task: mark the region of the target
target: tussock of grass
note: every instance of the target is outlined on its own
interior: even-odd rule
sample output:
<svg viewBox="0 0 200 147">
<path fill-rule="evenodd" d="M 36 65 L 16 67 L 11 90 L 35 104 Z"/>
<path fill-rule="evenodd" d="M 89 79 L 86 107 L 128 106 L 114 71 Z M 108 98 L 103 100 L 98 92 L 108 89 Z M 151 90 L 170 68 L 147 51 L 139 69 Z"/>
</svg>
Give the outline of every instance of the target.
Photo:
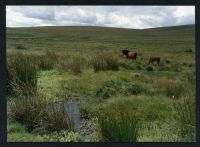
<svg viewBox="0 0 200 147">
<path fill-rule="evenodd" d="M 65 106 L 64 107 L 64 102 L 61 102 L 57 103 L 53 103 L 48 106 L 47 107 L 44 111 L 42 115 L 42 120 L 40 124 L 40 128 L 41 127 L 46 130 L 53 132 L 56 131 L 60 131 L 65 129 L 66 130 L 73 130 L 73 126 L 70 119 L 68 115 L 68 113 Z"/>
<path fill-rule="evenodd" d="M 84 67 L 84 61 L 83 61 L 84 59 L 79 56 L 74 57 L 70 56 L 67 54 L 65 55 L 59 56 L 59 62 L 58 60 L 56 67 L 57 65 L 57 68 L 61 71 L 71 71 L 76 75 L 77 75 L 81 74 Z"/>
<path fill-rule="evenodd" d="M 27 49 L 24 45 L 20 44 L 17 44 L 16 47 L 17 50 L 26 50 Z"/>
<path fill-rule="evenodd" d="M 119 107 L 115 106 L 115 107 L 108 108 L 104 109 L 102 114 L 98 117 L 99 124 L 101 131 L 103 137 L 105 141 L 118 142 L 136 142 L 138 139 L 138 137 L 139 121 L 134 111 L 129 111 L 125 106 L 122 110 L 121 107 Z"/>
<path fill-rule="evenodd" d="M 117 59 L 115 57 L 106 55 L 97 55 L 99 56 L 95 56 L 92 61 L 94 70 L 97 71 L 102 71 L 109 70 L 118 71 L 119 69 L 119 63 Z"/>
<path fill-rule="evenodd" d="M 60 131 L 64 129 L 69 130 L 73 130 L 73 127 L 71 122 L 68 117 L 68 113 L 66 112 L 66 108 L 64 108 L 64 104 L 59 105 L 59 107 L 55 107 L 54 105 L 49 105 L 49 103 L 45 97 L 35 93 L 34 95 L 30 96 L 21 96 L 16 98 L 9 101 L 9 109 L 8 116 L 10 120 L 13 120 L 20 123 L 25 125 L 28 132 L 30 132 L 39 127 L 45 130 L 47 130 L 51 132 L 56 131 Z"/>
<path fill-rule="evenodd" d="M 151 66 L 149 66 L 145 69 L 148 71 L 154 71 L 154 68 Z"/>
<path fill-rule="evenodd" d="M 55 53 L 55 52 L 48 50 L 46 50 L 45 55 L 40 56 L 36 57 L 37 61 L 36 62 L 39 68 L 39 69 L 44 70 L 49 70 L 53 69 L 58 60 L 58 57 Z"/>
<path fill-rule="evenodd" d="M 185 91 L 186 90 L 183 83 L 181 82 L 177 82 L 169 81 L 169 82 L 166 87 L 166 94 L 168 97 L 177 99 L 181 97 Z"/>
<path fill-rule="evenodd" d="M 38 126 L 38 122 L 40 121 L 40 115 L 41 113 L 45 108 L 47 104 L 46 100 L 41 96 L 37 94 L 30 96 L 21 96 L 14 99 L 11 99 L 9 103 L 9 109 L 8 116 L 10 119 L 23 124 L 25 125 L 28 131 L 31 131 Z"/>
<path fill-rule="evenodd" d="M 106 98 L 107 98 L 118 95 L 137 95 L 143 93 L 148 93 L 148 92 L 142 85 L 136 84 L 131 80 L 123 79 L 125 80 L 121 79 L 118 79 L 114 80 L 110 80 L 103 82 L 102 87 L 97 90 L 96 95 L 97 97 Z"/>
<path fill-rule="evenodd" d="M 194 98 L 188 99 L 190 98 L 185 98 L 181 101 L 179 102 L 174 102 L 174 106 L 173 104 L 176 113 L 175 114 L 174 116 L 175 118 L 178 122 L 177 126 L 179 131 L 179 135 L 180 135 L 182 141 L 191 141 L 195 142 L 196 134 L 196 129 L 195 124 L 196 126 L 195 107 L 196 109 L 195 104 Z"/>
<path fill-rule="evenodd" d="M 25 92 L 29 90 L 27 89 L 37 89 L 37 79 L 38 73 L 36 65 L 33 63 L 31 59 L 27 56 L 20 54 L 15 55 L 17 56 L 13 56 L 11 60 L 9 60 L 7 67 L 7 87 L 7 91 L 11 93 L 15 91 L 15 93 L 18 89 L 23 88 L 21 89 L 28 87 Z"/>
</svg>

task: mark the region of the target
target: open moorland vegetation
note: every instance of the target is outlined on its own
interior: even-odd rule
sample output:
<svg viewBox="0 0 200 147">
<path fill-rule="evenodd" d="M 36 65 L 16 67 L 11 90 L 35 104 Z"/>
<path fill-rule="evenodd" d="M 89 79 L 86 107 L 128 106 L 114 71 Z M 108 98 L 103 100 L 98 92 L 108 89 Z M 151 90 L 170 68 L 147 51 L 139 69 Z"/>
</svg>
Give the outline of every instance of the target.
<svg viewBox="0 0 200 147">
<path fill-rule="evenodd" d="M 69 27 L 42 27 L 20 28 L 7 28 L 7 106 L 8 124 L 7 129 L 9 142 L 15 142 L 19 141 L 30 142 L 61 142 L 70 141 L 77 142 L 81 141 L 98 142 L 168 142 L 185 141 L 194 142 L 196 137 L 195 102 L 196 79 L 195 72 L 195 40 L 194 36 L 195 30 L 194 25 L 181 26 L 139 30 L 129 29 L 98 27 L 93 27 L 89 26 L 81 27 L 77 26 Z M 65 107 L 65 103 L 71 101 L 77 103 L 80 113 L 81 128 L 76 129 Z M 127 49 L 138 53 L 137 60 L 129 60 L 122 55 L 122 49 Z M 159 65 L 148 63 L 150 56 L 157 56 L 161 59 Z M 59 107 L 55 107 L 54 103 L 59 103 Z"/>
</svg>

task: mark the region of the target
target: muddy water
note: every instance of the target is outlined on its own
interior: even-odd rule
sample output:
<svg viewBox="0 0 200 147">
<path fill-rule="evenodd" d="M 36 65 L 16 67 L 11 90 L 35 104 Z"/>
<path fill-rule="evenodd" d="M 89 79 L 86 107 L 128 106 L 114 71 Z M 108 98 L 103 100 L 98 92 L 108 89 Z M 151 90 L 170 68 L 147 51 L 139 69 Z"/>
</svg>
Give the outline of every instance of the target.
<svg viewBox="0 0 200 147">
<path fill-rule="evenodd" d="M 62 102 L 57 102 L 53 103 L 53 107 L 56 109 L 61 109 L 61 107 L 64 107 L 66 111 L 68 116 L 65 117 L 69 117 L 70 120 L 73 124 L 75 131 L 78 132 L 83 135 L 83 140 L 85 141 L 89 141 L 91 137 L 91 135 L 94 131 L 95 130 L 90 127 L 92 126 L 88 126 L 88 122 L 87 121 L 83 119 L 81 121 L 80 116 L 80 114 L 78 102 L 74 101 L 65 101 L 64 103 Z"/>
<path fill-rule="evenodd" d="M 73 101 L 69 102 L 71 101 L 66 101 L 64 104 L 64 105 L 67 110 L 69 117 L 72 122 L 74 126 L 74 128 L 76 131 L 81 127 L 80 114 L 78 104 L 77 102 L 71 102 Z"/>
</svg>

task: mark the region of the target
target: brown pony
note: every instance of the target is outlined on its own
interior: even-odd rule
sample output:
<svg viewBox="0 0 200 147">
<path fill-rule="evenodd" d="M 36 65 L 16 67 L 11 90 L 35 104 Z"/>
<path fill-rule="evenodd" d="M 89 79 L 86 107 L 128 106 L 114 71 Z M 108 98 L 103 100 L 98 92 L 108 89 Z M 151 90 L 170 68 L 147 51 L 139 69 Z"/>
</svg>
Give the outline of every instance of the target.
<svg viewBox="0 0 200 147">
<path fill-rule="evenodd" d="M 131 52 L 128 50 L 122 50 L 122 52 L 123 56 L 127 56 L 128 52 Z"/>
<path fill-rule="evenodd" d="M 129 51 L 127 55 L 127 58 L 130 59 L 135 59 L 136 61 L 137 55 L 137 54 L 138 53 Z"/>
<path fill-rule="evenodd" d="M 152 63 L 156 62 L 159 66 L 160 61 L 160 57 L 150 57 L 149 62 L 149 64 Z"/>
</svg>

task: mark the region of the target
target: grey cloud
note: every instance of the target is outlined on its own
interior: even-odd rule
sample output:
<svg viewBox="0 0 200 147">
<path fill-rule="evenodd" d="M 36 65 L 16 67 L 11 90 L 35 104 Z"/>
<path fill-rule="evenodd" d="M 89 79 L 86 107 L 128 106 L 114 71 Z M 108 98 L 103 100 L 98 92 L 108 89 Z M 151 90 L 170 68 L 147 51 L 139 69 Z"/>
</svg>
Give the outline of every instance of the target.
<svg viewBox="0 0 200 147">
<path fill-rule="evenodd" d="M 55 13 L 53 9 L 46 9 L 43 7 L 35 7 L 37 8 L 31 7 L 26 8 L 28 7 L 22 9 L 22 14 L 26 17 L 38 19 L 45 20 L 54 20 L 55 18 Z"/>
<path fill-rule="evenodd" d="M 55 14 L 54 9 L 53 7 L 33 6 L 9 6 L 11 7 L 7 7 L 11 10 L 16 13 L 21 13 L 24 17 L 37 19 L 46 20 L 54 20 L 55 18 Z M 16 15 L 14 14 L 9 14 L 12 15 Z"/>
<path fill-rule="evenodd" d="M 178 7 L 172 6 L 41 6 L 37 7 L 33 6 L 21 6 L 11 7 L 7 6 L 8 17 L 7 24 L 11 24 L 14 25 L 19 26 L 19 22 L 10 15 L 15 15 L 14 12 L 18 12 L 16 13 L 20 15 L 17 17 L 24 17 L 20 25 L 24 26 L 23 25 L 23 20 L 26 25 L 30 25 L 32 20 L 32 24 L 41 25 L 90 25 L 118 27 L 131 28 L 140 28 L 157 27 L 175 25 L 186 24 L 190 24 L 195 23 L 194 21 L 195 19 L 194 14 L 186 15 L 188 13 L 184 13 L 182 17 L 176 15 L 176 11 Z"/>
</svg>

